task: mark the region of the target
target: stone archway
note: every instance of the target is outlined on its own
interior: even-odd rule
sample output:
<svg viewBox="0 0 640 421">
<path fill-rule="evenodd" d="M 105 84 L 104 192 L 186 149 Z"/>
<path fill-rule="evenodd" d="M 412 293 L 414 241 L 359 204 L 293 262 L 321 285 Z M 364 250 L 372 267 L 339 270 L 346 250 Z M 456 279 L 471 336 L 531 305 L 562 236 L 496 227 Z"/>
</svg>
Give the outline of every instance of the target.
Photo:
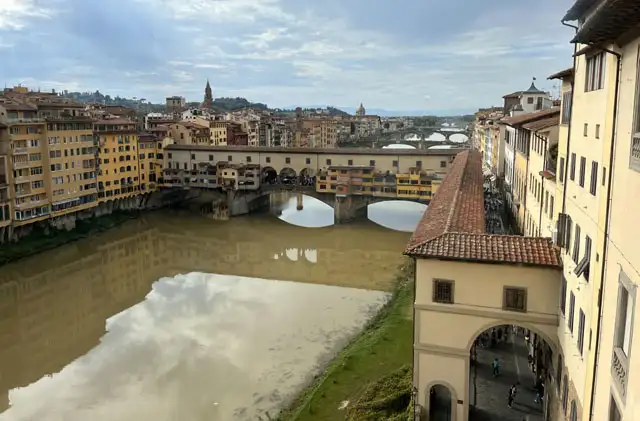
<svg viewBox="0 0 640 421">
<path fill-rule="evenodd" d="M 266 166 L 261 169 L 261 182 L 265 184 L 272 184 L 277 182 L 278 177 L 278 173 L 274 168 L 269 166 Z"/>
<path fill-rule="evenodd" d="M 428 385 L 425 391 L 426 394 L 425 401 L 426 420 L 431 421 L 452 421 L 456 420 L 457 412 L 457 395 L 454 388 L 447 381 L 434 381 Z"/>
<path fill-rule="evenodd" d="M 279 179 L 280 183 L 287 184 L 295 184 L 297 181 L 297 173 L 293 168 L 287 167 L 283 167 L 285 168 L 282 168 L 279 174 Z"/>
</svg>

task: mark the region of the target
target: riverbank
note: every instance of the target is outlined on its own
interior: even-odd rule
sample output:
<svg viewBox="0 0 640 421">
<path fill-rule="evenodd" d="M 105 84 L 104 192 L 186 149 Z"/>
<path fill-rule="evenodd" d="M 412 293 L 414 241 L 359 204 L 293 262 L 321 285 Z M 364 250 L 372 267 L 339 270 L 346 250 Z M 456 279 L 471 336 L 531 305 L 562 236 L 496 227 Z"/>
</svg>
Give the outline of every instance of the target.
<svg viewBox="0 0 640 421">
<path fill-rule="evenodd" d="M 405 366 L 413 362 L 413 327 L 411 307 L 413 299 L 413 262 L 407 260 L 400 268 L 395 280 L 395 287 L 392 297 L 371 322 L 368 327 L 349 343 L 332 361 L 323 373 L 285 410 L 278 417 L 278 421 L 336 421 L 346 418 L 345 402 L 354 403 L 360 398 L 371 383 L 388 376 Z"/>
<path fill-rule="evenodd" d="M 111 214 L 83 220 L 77 220 L 75 228 L 69 231 L 51 229 L 47 231 L 40 229 L 35 230 L 17 242 L 4 244 L 0 245 L 0 266 L 49 250 L 59 247 L 65 244 L 85 238 L 90 235 L 105 231 L 139 216 L 139 211 L 116 211 Z"/>
</svg>

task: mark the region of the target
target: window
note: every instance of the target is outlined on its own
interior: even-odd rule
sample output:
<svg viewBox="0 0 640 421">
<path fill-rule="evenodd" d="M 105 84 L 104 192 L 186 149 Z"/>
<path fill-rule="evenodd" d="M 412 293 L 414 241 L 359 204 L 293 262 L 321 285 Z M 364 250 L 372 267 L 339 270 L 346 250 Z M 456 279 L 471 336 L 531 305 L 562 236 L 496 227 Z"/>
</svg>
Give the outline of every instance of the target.
<svg viewBox="0 0 640 421">
<path fill-rule="evenodd" d="M 597 192 L 598 174 L 598 164 L 596 161 L 592 161 L 591 175 L 590 186 L 590 193 L 595 196 Z"/>
<path fill-rule="evenodd" d="M 348 161 L 348 165 L 351 166 L 353 165 L 353 160 L 349 159 Z"/>
<path fill-rule="evenodd" d="M 251 163 L 252 161 L 252 157 L 250 156 L 246 156 L 246 161 L 247 163 Z"/>
<path fill-rule="evenodd" d="M 375 167 L 375 160 L 370 160 L 369 164 L 371 167 Z"/>
<path fill-rule="evenodd" d="M 332 162 L 331 159 L 326 159 L 326 165 L 331 165 Z"/>
<path fill-rule="evenodd" d="M 306 164 L 311 164 L 311 160 L 310 158 L 306 158 L 305 160 Z"/>
<path fill-rule="evenodd" d="M 577 264 L 578 262 L 580 250 L 580 243 L 581 229 L 580 227 L 577 223 L 575 226 L 575 235 L 574 239 L 572 257 L 573 261 Z"/>
<path fill-rule="evenodd" d="M 583 136 L 586 137 L 588 136 L 588 123 L 584 123 L 583 132 Z"/>
<path fill-rule="evenodd" d="M 422 161 L 418 160 L 420 161 L 416 161 L 416 167 L 418 168 L 422 168 Z M 446 160 L 445 162 L 445 167 L 446 165 Z M 442 164 L 442 162 L 440 163 Z M 442 165 L 440 166 L 442 167 Z"/>
<path fill-rule="evenodd" d="M 528 99 L 527 97 L 527 102 L 528 104 L 532 104 L 534 103 L 534 99 L 533 97 L 529 97 Z"/>
<path fill-rule="evenodd" d="M 585 354 L 583 352 L 584 350 L 584 339 L 585 319 L 585 315 L 581 308 L 579 311 L 578 337 L 577 344 L 577 345 L 581 356 Z"/>
<path fill-rule="evenodd" d="M 598 139 L 600 138 L 600 124 L 596 124 L 595 131 L 595 138 Z"/>
<path fill-rule="evenodd" d="M 525 288 L 513 287 L 504 287 L 503 296 L 503 310 L 512 311 L 527 312 L 527 291 Z"/>
<path fill-rule="evenodd" d="M 575 401 L 574 399 L 571 403 L 571 405 L 569 421 L 577 421 L 577 406 Z"/>
<path fill-rule="evenodd" d="M 438 279 L 433 279 L 433 302 L 445 304 L 454 304 L 454 281 Z"/>
<path fill-rule="evenodd" d="M 605 53 L 602 52 L 587 58 L 586 69 L 585 91 L 587 92 L 596 90 L 603 89 L 604 85 L 605 67 L 606 60 L 605 59 Z"/>
<path fill-rule="evenodd" d="M 574 153 L 571 154 L 570 169 L 570 179 L 571 181 L 575 181 L 575 177 L 576 161 L 576 154 Z"/>
<path fill-rule="evenodd" d="M 234 158 L 230 155 L 228 155 L 228 162 L 232 162 L 232 158 Z"/>
<path fill-rule="evenodd" d="M 562 109 L 561 124 L 569 124 L 570 122 L 571 111 L 572 101 L 572 91 L 568 91 L 563 93 L 562 98 Z"/>
<path fill-rule="evenodd" d="M 606 167 L 603 167 L 602 170 L 602 186 L 605 186 L 606 180 Z"/>
<path fill-rule="evenodd" d="M 559 166 L 558 170 L 559 176 L 559 180 L 562 184 L 564 182 L 565 168 L 565 158 L 563 157 L 561 157 L 559 161 Z"/>
<path fill-rule="evenodd" d="M 561 284 L 560 305 L 560 309 L 562 314 L 565 315 L 566 309 L 566 301 L 567 287 L 567 283 L 566 279 L 563 274 Z"/>
<path fill-rule="evenodd" d="M 271 163 L 271 159 L 270 157 L 266 157 L 265 159 L 266 163 Z"/>
<path fill-rule="evenodd" d="M 587 281 L 589 280 L 590 266 L 591 253 L 592 241 L 589 236 L 585 236 L 585 253 L 582 259 L 578 264 L 575 269 L 575 274 L 579 277 L 584 275 Z"/>
<path fill-rule="evenodd" d="M 575 301 L 575 296 L 573 292 L 570 292 L 569 306 L 568 325 L 570 332 L 573 333 L 574 323 Z"/>
<path fill-rule="evenodd" d="M 621 349 L 625 356 L 628 358 L 630 354 L 630 349 L 632 334 L 634 312 L 635 296 L 630 295 L 630 290 L 628 286 L 632 283 L 622 270 L 619 276 L 619 283 L 618 304 L 616 318 L 616 328 L 614 340 L 615 347 Z"/>
<path fill-rule="evenodd" d="M 445 168 L 447 166 L 447 162 L 445 161 L 440 161 L 440 166 L 441 168 Z"/>
<path fill-rule="evenodd" d="M 549 217 L 552 218 L 553 218 L 554 214 L 554 196 L 550 196 L 549 211 Z"/>
<path fill-rule="evenodd" d="M 584 187 L 585 183 L 586 162 L 586 157 L 581 157 L 580 162 L 580 166 L 579 183 L 580 187 Z"/>
<path fill-rule="evenodd" d="M 562 383 L 563 365 L 563 359 L 562 354 L 558 354 L 557 367 L 556 380 L 557 390 L 560 391 L 561 381 Z"/>
<path fill-rule="evenodd" d="M 393 167 L 397 167 L 399 166 L 398 164 L 398 160 L 393 160 L 392 165 Z"/>
<path fill-rule="evenodd" d="M 291 158 L 290 157 L 286 157 L 285 159 L 285 163 L 288 164 L 292 163 L 291 162 Z"/>
<path fill-rule="evenodd" d="M 191 154 L 191 159 L 194 160 L 195 160 L 195 154 Z"/>
</svg>

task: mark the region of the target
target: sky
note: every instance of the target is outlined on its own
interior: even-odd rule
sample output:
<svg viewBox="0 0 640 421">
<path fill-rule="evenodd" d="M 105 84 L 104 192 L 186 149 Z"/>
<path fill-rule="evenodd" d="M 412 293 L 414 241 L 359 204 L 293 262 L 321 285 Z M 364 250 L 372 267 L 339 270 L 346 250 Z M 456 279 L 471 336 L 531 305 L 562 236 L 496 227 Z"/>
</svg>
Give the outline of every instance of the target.
<svg viewBox="0 0 640 421">
<path fill-rule="evenodd" d="M 553 91 L 554 84 L 546 79 L 548 75 L 571 66 L 571 30 L 559 22 L 573 0 L 539 0 L 535 2 L 503 0 L 321 0 L 0 0 L 0 80 L 8 86 L 19 83 L 34 88 L 79 91 L 100 91 L 106 94 L 142 98 L 161 103 L 166 96 L 183 95 L 190 101 L 202 101 L 206 79 L 210 80 L 215 97 L 239 96 L 275 107 L 301 106 L 314 104 L 355 107 L 362 102 L 368 109 L 436 111 L 470 109 L 500 104 L 505 93 L 527 89 L 535 76 L 539 88 Z"/>
</svg>

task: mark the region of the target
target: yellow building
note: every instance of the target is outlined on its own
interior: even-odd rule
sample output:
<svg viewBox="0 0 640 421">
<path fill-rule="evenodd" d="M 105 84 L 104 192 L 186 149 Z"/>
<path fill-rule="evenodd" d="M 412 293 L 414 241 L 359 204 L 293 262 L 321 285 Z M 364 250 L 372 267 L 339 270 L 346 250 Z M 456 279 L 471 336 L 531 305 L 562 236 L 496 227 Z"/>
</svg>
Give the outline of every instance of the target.
<svg viewBox="0 0 640 421">
<path fill-rule="evenodd" d="M 0 155 L 0 244 L 7 240 L 7 231 L 12 222 L 11 201 L 9 179 L 8 170 L 9 172 L 9 163 L 7 155 Z M 4 125 L 0 122 L 0 131 Z"/>
<path fill-rule="evenodd" d="M 156 191 L 162 183 L 163 155 L 163 139 L 153 134 L 139 133 L 138 138 L 139 154 L 138 158 L 140 170 L 140 192 L 145 193 Z"/>
<path fill-rule="evenodd" d="M 572 41 L 576 47 L 565 179 L 563 217 L 564 224 L 563 259 L 565 263 L 560 337 L 563 341 L 563 363 L 566 367 L 568 395 L 563 402 L 570 414 L 575 409 L 577 419 L 634 421 L 640 418 L 640 400 L 636 397 L 640 387 L 640 373 L 637 363 L 640 358 L 640 348 L 633 343 L 632 337 L 640 335 L 640 323 L 635 325 L 637 288 L 640 283 L 640 249 L 637 244 L 640 230 L 635 217 L 640 211 L 640 202 L 635 200 L 640 189 L 640 108 L 639 61 L 640 42 L 637 24 L 640 20 L 640 9 L 636 0 L 609 2 L 597 0 L 593 2 L 576 1 L 563 20 L 578 22 L 578 30 Z"/>
<path fill-rule="evenodd" d="M 557 107 L 531 113 L 522 113 L 501 119 L 502 124 L 507 126 L 511 129 L 504 131 L 510 133 L 509 143 L 504 145 L 504 150 L 508 147 L 513 150 L 513 154 L 507 153 L 503 155 L 508 158 L 513 155 L 513 162 L 505 163 L 505 167 L 512 171 L 508 178 L 512 189 L 514 220 L 520 233 L 534 234 L 532 222 L 534 217 L 531 211 L 527 212 L 528 202 L 528 192 L 534 193 L 537 198 L 539 192 L 535 186 L 532 177 L 534 169 L 530 167 L 529 162 L 533 140 L 538 144 L 543 144 L 548 134 L 537 133 L 537 123 L 546 120 L 557 117 L 560 111 Z M 538 172 L 543 170 L 544 164 L 539 164 L 540 168 L 536 167 Z M 557 138 L 557 130 L 553 129 L 553 137 Z M 538 215 L 535 219 L 538 223 L 537 228 L 541 222 Z M 552 129 L 553 126 L 544 128 Z"/>
<path fill-rule="evenodd" d="M 227 146 L 228 131 L 228 127 L 231 122 L 219 121 L 210 121 L 210 134 L 212 145 L 219 146 Z"/>
<path fill-rule="evenodd" d="M 557 215 L 555 202 L 556 192 L 556 183 L 555 179 L 557 160 L 559 112 L 549 117 L 528 123 L 522 126 L 531 133 L 528 156 L 526 204 L 524 234 L 528 236 L 555 238 L 557 232 L 556 227 Z"/>
<path fill-rule="evenodd" d="M 136 123 L 125 119 L 108 119 L 97 121 L 94 126 L 95 134 L 99 142 L 100 154 L 99 152 L 98 195 L 100 203 L 107 201 L 133 197 L 140 194 L 140 171 L 138 159 L 138 144 Z"/>
</svg>

